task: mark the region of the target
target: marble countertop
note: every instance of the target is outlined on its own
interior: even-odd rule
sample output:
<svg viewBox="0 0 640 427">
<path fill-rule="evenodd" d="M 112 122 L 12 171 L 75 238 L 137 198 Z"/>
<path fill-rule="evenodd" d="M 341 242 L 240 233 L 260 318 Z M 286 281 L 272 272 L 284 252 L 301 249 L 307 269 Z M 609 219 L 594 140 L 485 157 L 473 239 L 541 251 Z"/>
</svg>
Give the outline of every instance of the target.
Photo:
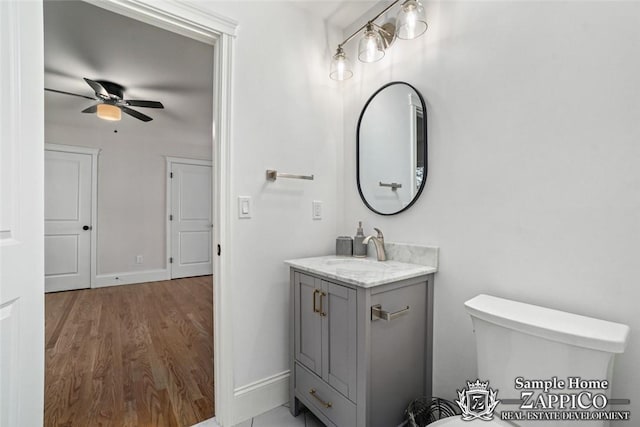
<svg viewBox="0 0 640 427">
<path fill-rule="evenodd" d="M 333 255 L 289 260 L 284 261 L 288 265 L 297 269 L 358 286 L 368 288 L 437 272 L 437 267 L 413 264 L 392 260 L 380 262 L 373 258 L 358 258 Z"/>
</svg>

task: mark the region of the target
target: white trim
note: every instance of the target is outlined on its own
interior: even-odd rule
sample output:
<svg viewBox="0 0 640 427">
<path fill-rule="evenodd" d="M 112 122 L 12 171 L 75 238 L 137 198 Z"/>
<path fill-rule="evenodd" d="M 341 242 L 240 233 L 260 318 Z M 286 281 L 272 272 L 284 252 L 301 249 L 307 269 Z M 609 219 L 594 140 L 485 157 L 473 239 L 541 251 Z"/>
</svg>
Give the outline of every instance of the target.
<svg viewBox="0 0 640 427">
<path fill-rule="evenodd" d="M 63 152 L 67 152 L 81 154 L 86 154 L 93 155 L 97 156 L 102 150 L 98 148 L 93 148 L 81 146 L 69 145 L 58 144 L 52 143 L 45 143 L 45 150 Z"/>
<path fill-rule="evenodd" d="M 289 401 L 289 391 L 290 371 L 288 370 L 238 388 L 234 390 L 234 416 L 232 425 L 238 424 L 257 415 L 268 411 Z"/>
<path fill-rule="evenodd" d="M 98 288 L 112 286 L 125 285 L 158 281 L 170 280 L 170 272 L 166 269 L 159 269 L 157 270 L 151 270 L 132 272 L 102 274 L 96 277 L 95 284 L 92 285 L 93 288 Z"/>
<path fill-rule="evenodd" d="M 220 427 L 220 426 L 217 422 L 216 418 L 215 417 L 208 419 L 201 422 L 191 427 Z"/>
<path fill-rule="evenodd" d="M 213 157 L 215 162 L 213 177 L 214 183 L 214 223 L 214 239 L 222 248 L 221 256 L 214 257 L 214 364 L 216 419 L 222 427 L 234 426 L 232 418 L 234 411 L 234 379 L 232 291 L 233 287 L 231 263 L 231 179 L 232 173 L 231 166 L 232 116 L 233 106 L 232 80 L 234 41 L 230 35 L 222 34 L 214 49 L 214 63 L 217 67 L 214 71 L 214 98 L 218 104 L 215 109 L 215 120 L 213 129 L 214 149 Z"/>
<path fill-rule="evenodd" d="M 171 163 L 177 163 L 194 165 L 209 166 L 213 166 L 211 160 L 203 159 L 195 159 L 178 157 L 166 156 L 165 155 L 167 167 Z"/>
<path fill-rule="evenodd" d="M 179 157 L 165 156 L 166 160 L 166 186 L 165 198 L 166 202 L 165 223 L 165 233 L 166 237 L 165 242 L 165 267 L 169 272 L 169 277 L 172 278 L 172 267 L 170 264 L 169 260 L 172 255 L 171 227 L 172 223 L 169 218 L 172 213 L 172 182 L 171 173 L 173 164 L 185 164 L 201 166 L 208 166 L 213 168 L 212 161 L 210 160 L 192 159 Z M 212 213 L 215 212 L 215 205 L 212 209 Z M 214 188 L 212 183 L 212 189 Z"/>
<path fill-rule="evenodd" d="M 237 21 L 201 8 L 195 5 L 175 2 L 165 2 L 161 3 L 156 0 L 84 0 L 85 2 L 140 21 L 208 44 L 215 44 L 219 35 L 224 33 L 235 37 L 238 25 Z"/>
<path fill-rule="evenodd" d="M 90 250 L 90 284 L 91 288 L 96 287 L 97 277 L 97 228 L 98 224 L 97 211 L 98 189 L 98 157 L 102 149 L 79 146 L 68 145 L 49 143 L 45 143 L 45 150 L 91 155 L 91 211 Z"/>
<path fill-rule="evenodd" d="M 231 231 L 231 195 L 231 154 L 232 73 L 234 57 L 233 53 L 237 22 L 194 6 L 189 6 L 175 2 L 159 2 L 152 0 L 84 0 L 92 4 L 121 14 L 213 45 L 214 55 L 213 78 L 214 78 L 213 121 L 214 196 L 213 201 L 214 225 L 214 245 L 220 244 L 222 248 L 222 255 L 214 258 L 214 363 L 216 420 L 224 427 L 232 426 L 234 398 L 233 379 L 234 365 L 233 361 L 231 275 L 230 245 Z"/>
</svg>

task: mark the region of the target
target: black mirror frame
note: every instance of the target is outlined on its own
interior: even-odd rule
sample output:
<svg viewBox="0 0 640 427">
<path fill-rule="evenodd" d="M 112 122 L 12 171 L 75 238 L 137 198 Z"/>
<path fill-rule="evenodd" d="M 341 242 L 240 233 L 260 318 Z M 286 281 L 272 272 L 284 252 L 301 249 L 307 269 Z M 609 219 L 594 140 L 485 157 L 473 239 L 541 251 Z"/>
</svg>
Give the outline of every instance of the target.
<svg viewBox="0 0 640 427">
<path fill-rule="evenodd" d="M 405 211 L 411 207 L 417 200 L 420 196 L 426 183 L 428 174 L 428 143 L 427 108 L 423 96 L 415 87 L 408 83 L 401 81 L 394 81 L 384 85 L 376 91 L 373 94 L 367 101 L 364 106 L 358 120 L 356 134 L 356 174 L 358 191 L 363 202 L 370 210 L 377 214 L 386 216 L 395 215 Z M 425 143 L 424 152 L 424 169 L 423 178 L 419 189 L 409 204 L 403 208 L 395 212 L 389 213 L 382 213 L 373 208 L 366 199 L 363 194 L 360 181 L 360 132 L 361 122 L 368 106 L 376 96 L 383 90 L 388 87 L 397 84 L 402 84 L 408 86 L 417 94 L 422 106 L 423 111 L 424 129 L 424 139 Z"/>
</svg>

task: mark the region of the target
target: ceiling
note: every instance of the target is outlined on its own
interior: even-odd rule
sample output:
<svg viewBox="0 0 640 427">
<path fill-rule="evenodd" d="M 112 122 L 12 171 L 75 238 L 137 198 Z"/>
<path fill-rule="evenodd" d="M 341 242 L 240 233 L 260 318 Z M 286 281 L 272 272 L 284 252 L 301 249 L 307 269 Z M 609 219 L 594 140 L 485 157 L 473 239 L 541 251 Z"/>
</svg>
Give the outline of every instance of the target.
<svg viewBox="0 0 640 427">
<path fill-rule="evenodd" d="M 121 129 L 133 127 L 158 130 L 179 127 L 211 137 L 212 99 L 213 47 L 206 44 L 108 11 L 82 1 L 45 1 L 44 6 L 45 87 L 90 96 L 95 94 L 82 78 L 113 81 L 125 87 L 125 99 L 137 99 L 159 101 L 165 105 L 165 110 L 137 107 L 133 108 L 155 119 L 146 123 L 124 114 L 117 127 Z M 89 100 L 57 93 L 45 92 L 45 122 L 80 127 L 96 127 L 104 124 L 92 114 L 81 114 L 82 110 L 94 103 Z"/>
</svg>

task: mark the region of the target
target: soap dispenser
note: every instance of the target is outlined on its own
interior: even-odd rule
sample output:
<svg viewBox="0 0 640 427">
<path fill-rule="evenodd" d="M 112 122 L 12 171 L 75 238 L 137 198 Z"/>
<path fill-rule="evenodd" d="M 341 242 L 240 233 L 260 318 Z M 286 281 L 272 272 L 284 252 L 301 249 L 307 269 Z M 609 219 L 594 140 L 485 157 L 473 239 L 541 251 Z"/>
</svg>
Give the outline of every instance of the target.
<svg viewBox="0 0 640 427">
<path fill-rule="evenodd" d="M 363 231 L 362 225 L 362 221 L 360 221 L 358 226 L 356 235 L 354 236 L 353 247 L 353 256 L 362 258 L 367 256 L 367 245 L 364 244 L 363 241 L 365 238 Z"/>
</svg>

